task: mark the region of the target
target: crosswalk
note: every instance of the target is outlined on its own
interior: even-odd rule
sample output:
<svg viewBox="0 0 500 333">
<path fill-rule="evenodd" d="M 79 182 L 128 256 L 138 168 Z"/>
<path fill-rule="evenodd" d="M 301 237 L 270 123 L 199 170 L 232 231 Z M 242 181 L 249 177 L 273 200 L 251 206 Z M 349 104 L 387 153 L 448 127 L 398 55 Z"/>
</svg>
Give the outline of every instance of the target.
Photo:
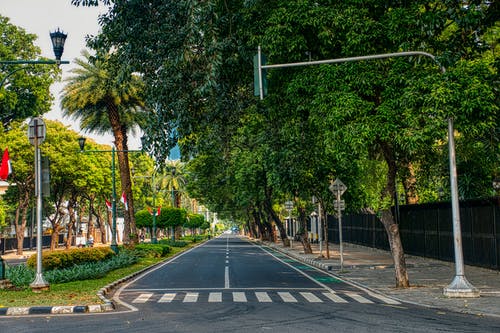
<svg viewBox="0 0 500 333">
<path fill-rule="evenodd" d="M 135 297 L 131 302 L 135 304 L 141 304 L 149 302 L 166 303 L 196 303 L 200 302 L 213 303 L 231 302 L 236 303 L 246 303 L 250 302 L 261 303 L 342 303 L 348 303 L 352 302 L 364 304 L 372 304 L 379 303 L 397 305 L 402 304 L 393 299 L 374 293 L 365 293 L 362 295 L 352 291 L 347 291 L 340 293 L 329 291 L 322 292 L 318 291 L 313 292 L 307 291 L 256 291 L 210 292 L 199 292 L 188 291 L 184 292 L 170 292 L 159 294 L 148 292 L 135 293 Z"/>
</svg>

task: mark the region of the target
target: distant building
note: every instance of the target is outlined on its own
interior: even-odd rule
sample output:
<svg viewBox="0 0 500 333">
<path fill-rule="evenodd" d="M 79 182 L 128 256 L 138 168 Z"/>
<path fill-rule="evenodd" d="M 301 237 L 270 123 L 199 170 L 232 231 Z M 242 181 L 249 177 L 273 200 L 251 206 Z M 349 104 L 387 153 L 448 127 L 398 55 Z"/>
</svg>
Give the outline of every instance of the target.
<svg viewBox="0 0 500 333">
<path fill-rule="evenodd" d="M 9 183 L 5 181 L 1 181 L 0 179 L 0 195 L 6 194 L 5 193 L 7 190 L 9 186 Z"/>
</svg>

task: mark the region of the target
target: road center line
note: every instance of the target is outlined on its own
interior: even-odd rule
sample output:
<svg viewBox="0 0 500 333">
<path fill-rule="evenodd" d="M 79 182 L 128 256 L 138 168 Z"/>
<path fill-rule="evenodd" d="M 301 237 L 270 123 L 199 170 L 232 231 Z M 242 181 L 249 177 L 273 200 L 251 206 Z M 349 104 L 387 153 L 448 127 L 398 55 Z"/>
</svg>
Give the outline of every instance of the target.
<svg viewBox="0 0 500 333">
<path fill-rule="evenodd" d="M 229 289 L 230 288 L 229 279 L 229 268 L 227 265 L 225 268 L 225 289 Z"/>
</svg>

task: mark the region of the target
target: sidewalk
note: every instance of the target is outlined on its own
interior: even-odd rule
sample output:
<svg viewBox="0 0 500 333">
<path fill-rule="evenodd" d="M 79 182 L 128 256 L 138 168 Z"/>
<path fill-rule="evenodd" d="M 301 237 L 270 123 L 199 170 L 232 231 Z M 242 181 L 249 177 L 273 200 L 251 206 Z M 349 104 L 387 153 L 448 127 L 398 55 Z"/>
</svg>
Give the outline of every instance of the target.
<svg viewBox="0 0 500 333">
<path fill-rule="evenodd" d="M 407 269 L 411 287 L 406 289 L 395 289 L 395 274 L 391 252 L 345 243 L 343 247 L 344 269 L 340 272 L 340 256 L 338 244 L 330 244 L 330 259 L 319 258 L 319 248 L 318 244 L 312 244 L 313 254 L 304 255 L 301 242 L 293 242 L 293 248 L 284 248 L 282 242 L 276 243 L 264 242 L 264 244 L 314 265 L 328 270 L 343 279 L 382 293 L 402 301 L 437 308 L 443 311 L 451 311 L 481 315 L 488 315 L 500 317 L 500 271 L 491 270 L 472 266 L 465 266 L 465 276 L 470 283 L 481 291 L 481 298 L 448 298 L 443 295 L 443 288 L 450 284 L 455 275 L 455 267 L 453 263 L 445 262 L 432 259 L 406 255 Z M 326 258 L 325 246 L 323 246 L 323 254 Z"/>
</svg>

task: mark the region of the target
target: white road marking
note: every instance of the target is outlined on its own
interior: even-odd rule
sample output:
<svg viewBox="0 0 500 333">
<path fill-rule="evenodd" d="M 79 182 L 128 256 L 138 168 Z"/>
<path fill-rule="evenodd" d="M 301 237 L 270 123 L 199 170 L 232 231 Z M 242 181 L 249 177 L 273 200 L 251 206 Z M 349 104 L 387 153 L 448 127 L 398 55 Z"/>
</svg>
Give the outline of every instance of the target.
<svg viewBox="0 0 500 333">
<path fill-rule="evenodd" d="M 236 302 L 247 302 L 247 300 L 246 296 L 244 292 L 234 292 L 232 293 L 233 297 L 233 301 Z"/>
<path fill-rule="evenodd" d="M 158 302 L 161 303 L 170 303 L 175 298 L 176 294 L 174 293 L 166 293 L 160 298 Z"/>
<path fill-rule="evenodd" d="M 197 293 L 187 293 L 183 301 L 185 303 L 190 303 L 197 302 L 199 294 Z"/>
<path fill-rule="evenodd" d="M 132 301 L 132 303 L 144 303 L 148 301 L 153 295 L 153 293 L 142 293 L 144 294 L 140 294 L 137 298 Z"/>
<path fill-rule="evenodd" d="M 278 294 L 284 302 L 297 302 L 297 299 L 290 294 L 292 293 L 286 292 L 278 292 Z"/>
<path fill-rule="evenodd" d="M 208 302 L 212 303 L 215 302 L 222 302 L 222 293 L 220 292 L 210 292 L 209 295 Z"/>
<path fill-rule="evenodd" d="M 272 299 L 270 297 L 267 292 L 255 292 L 255 295 L 259 302 L 272 302 Z"/>
<path fill-rule="evenodd" d="M 225 268 L 225 289 L 229 289 L 230 288 L 229 275 L 229 268 L 227 265 Z"/>
<path fill-rule="evenodd" d="M 313 293 L 307 292 L 300 292 L 300 293 L 305 299 L 311 303 L 322 303 L 323 301 L 315 295 Z"/>
<path fill-rule="evenodd" d="M 350 297 L 357 301 L 357 302 L 365 304 L 369 304 L 373 303 L 371 300 L 367 299 L 364 297 L 356 293 L 350 292 L 346 292 L 345 294 Z"/>
<path fill-rule="evenodd" d="M 382 301 L 386 303 L 387 304 L 395 305 L 399 305 L 401 304 L 400 302 L 390 298 L 386 297 L 385 296 L 373 293 L 369 293 L 369 295 Z"/>
<path fill-rule="evenodd" d="M 334 293 L 328 292 L 323 293 L 323 295 L 331 300 L 336 303 L 347 303 L 349 302 L 340 297 Z"/>
</svg>

